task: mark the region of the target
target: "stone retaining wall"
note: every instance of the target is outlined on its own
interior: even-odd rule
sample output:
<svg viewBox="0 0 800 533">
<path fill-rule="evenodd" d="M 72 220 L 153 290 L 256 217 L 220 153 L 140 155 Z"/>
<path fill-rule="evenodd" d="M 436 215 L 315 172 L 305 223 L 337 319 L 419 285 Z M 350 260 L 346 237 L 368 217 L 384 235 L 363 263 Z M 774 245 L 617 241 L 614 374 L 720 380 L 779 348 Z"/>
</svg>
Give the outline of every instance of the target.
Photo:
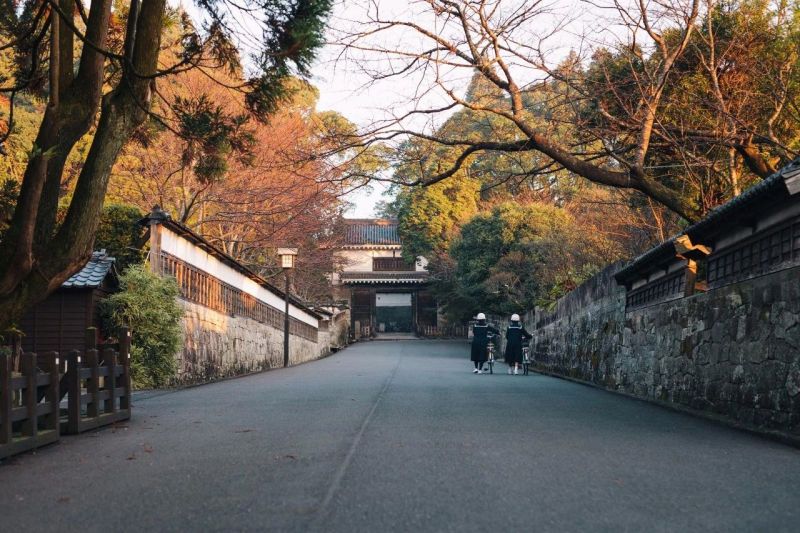
<svg viewBox="0 0 800 533">
<path fill-rule="evenodd" d="M 534 333 L 533 356 L 539 369 L 593 383 L 606 388 L 715 415 L 749 428 L 780 433 L 794 439 L 800 439 L 800 267 L 795 267 L 688 297 L 638 309 L 626 314 L 624 288 L 617 286 L 612 277 L 619 265 L 614 265 L 589 281 L 573 295 L 566 296 L 551 313 L 540 310 L 525 317 L 527 327 Z"/>
<path fill-rule="evenodd" d="M 184 339 L 183 348 L 178 356 L 178 372 L 177 381 L 182 384 L 201 382 L 260 371 L 283 366 L 283 331 L 263 323 L 245 317 L 231 316 L 179 298 L 184 309 L 183 328 Z M 341 319 L 334 317 L 330 329 L 319 331 L 318 343 L 295 335 L 290 335 L 290 364 L 295 365 L 329 355 L 332 345 L 341 347 Z"/>
</svg>

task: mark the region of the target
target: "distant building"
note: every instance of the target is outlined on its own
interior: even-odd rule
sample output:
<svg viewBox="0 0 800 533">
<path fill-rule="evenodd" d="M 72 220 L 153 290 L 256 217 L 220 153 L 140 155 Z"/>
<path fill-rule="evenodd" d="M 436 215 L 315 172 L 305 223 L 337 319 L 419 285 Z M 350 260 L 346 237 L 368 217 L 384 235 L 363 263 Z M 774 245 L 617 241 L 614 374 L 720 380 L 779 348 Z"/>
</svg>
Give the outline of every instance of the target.
<svg viewBox="0 0 800 533">
<path fill-rule="evenodd" d="M 402 244 L 399 237 L 397 221 L 388 219 L 347 219 L 344 245 L 334 254 L 341 267 L 341 272 L 333 274 L 332 279 L 336 298 L 350 302 L 352 327 L 356 336 L 372 336 L 384 333 L 416 333 L 426 327 L 437 327 L 437 307 L 435 299 L 428 289 L 429 277 L 426 258 L 419 257 L 413 262 L 407 262 L 402 255 Z"/>
</svg>

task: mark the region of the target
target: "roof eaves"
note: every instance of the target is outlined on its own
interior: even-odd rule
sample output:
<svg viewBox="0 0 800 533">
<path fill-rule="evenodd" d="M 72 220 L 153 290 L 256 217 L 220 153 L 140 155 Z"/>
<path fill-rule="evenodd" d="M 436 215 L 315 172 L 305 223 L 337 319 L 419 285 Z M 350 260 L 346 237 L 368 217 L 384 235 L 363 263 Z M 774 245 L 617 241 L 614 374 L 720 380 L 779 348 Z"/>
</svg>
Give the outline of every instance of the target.
<svg viewBox="0 0 800 533">
<path fill-rule="evenodd" d="M 624 285 L 641 272 L 660 265 L 675 256 L 675 241 L 680 235 L 687 234 L 693 243 L 701 244 L 728 228 L 730 223 L 744 216 L 752 216 L 753 209 L 763 203 L 791 196 L 789 181 L 794 182 L 800 173 L 800 157 L 733 199 L 710 212 L 705 218 L 689 227 L 681 234 L 675 236 L 637 257 L 613 277 Z"/>
</svg>

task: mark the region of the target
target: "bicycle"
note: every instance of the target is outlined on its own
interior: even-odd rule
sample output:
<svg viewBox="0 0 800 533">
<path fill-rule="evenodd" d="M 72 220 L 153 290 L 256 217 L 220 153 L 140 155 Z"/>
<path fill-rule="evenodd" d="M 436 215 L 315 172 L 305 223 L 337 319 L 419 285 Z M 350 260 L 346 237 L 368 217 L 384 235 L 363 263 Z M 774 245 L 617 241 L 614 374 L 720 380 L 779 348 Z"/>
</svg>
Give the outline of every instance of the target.
<svg viewBox="0 0 800 533">
<path fill-rule="evenodd" d="M 489 368 L 489 373 L 493 375 L 493 368 L 495 361 L 495 345 L 493 339 L 495 335 L 489 335 L 488 338 L 489 340 L 487 346 L 487 361 Z"/>
<path fill-rule="evenodd" d="M 524 345 L 522 355 L 523 375 L 529 375 L 530 357 L 530 347 Z"/>
</svg>

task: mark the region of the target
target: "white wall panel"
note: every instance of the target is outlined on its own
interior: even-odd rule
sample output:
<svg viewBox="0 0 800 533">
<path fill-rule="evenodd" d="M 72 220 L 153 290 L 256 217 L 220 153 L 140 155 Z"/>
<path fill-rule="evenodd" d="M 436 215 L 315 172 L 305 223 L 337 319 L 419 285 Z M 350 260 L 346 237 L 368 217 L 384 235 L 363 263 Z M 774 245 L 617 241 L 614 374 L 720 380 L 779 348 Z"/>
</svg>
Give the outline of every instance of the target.
<svg viewBox="0 0 800 533">
<path fill-rule="evenodd" d="M 225 282 L 282 311 L 285 305 L 284 299 L 263 287 L 257 283 L 188 241 L 179 235 L 161 225 L 162 236 L 161 241 L 161 250 L 170 254 Z M 318 327 L 318 319 L 294 305 L 290 304 L 290 316 L 314 327 Z"/>
</svg>

